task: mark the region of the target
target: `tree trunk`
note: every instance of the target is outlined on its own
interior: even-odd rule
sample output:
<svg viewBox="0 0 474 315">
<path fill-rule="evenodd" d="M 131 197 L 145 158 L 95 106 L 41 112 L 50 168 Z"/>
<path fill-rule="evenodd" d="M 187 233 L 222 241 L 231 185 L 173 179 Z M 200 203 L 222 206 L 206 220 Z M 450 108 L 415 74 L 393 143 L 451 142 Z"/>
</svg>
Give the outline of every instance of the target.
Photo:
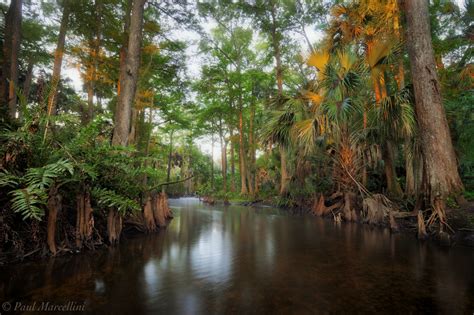
<svg viewBox="0 0 474 315">
<path fill-rule="evenodd" d="M 271 34 L 272 38 L 272 42 L 274 50 L 274 54 L 276 67 L 275 66 L 276 77 L 277 81 L 278 95 L 281 96 L 283 92 L 283 82 L 282 75 L 281 58 L 280 45 L 279 34 L 277 30 L 276 8 L 274 3 L 272 3 L 271 13 L 272 21 L 272 30 Z"/>
<path fill-rule="evenodd" d="M 233 137 L 233 128 L 231 128 L 230 131 L 230 152 L 231 172 L 231 183 L 230 181 L 231 187 L 231 192 L 235 192 L 235 147 Z"/>
<path fill-rule="evenodd" d="M 144 7 L 146 0 L 134 0 L 131 16 L 128 43 L 128 49 L 123 66 L 120 70 L 120 93 L 118 98 L 118 102 L 115 114 L 115 126 L 112 141 L 112 145 L 120 145 L 124 146 L 128 144 L 128 137 L 130 130 L 130 121 L 132 104 L 135 96 L 140 62 L 140 54 L 142 35 Z"/>
<path fill-rule="evenodd" d="M 281 56 L 279 34 L 277 28 L 276 8 L 274 3 L 272 3 L 271 13 L 272 21 L 272 42 L 274 50 L 275 66 L 276 77 L 278 93 L 278 96 L 281 97 L 283 93 L 283 80 L 282 75 Z M 286 162 L 287 153 L 284 148 L 280 144 L 280 160 L 281 176 L 280 191 L 280 195 L 287 195 L 288 191 L 289 178 L 287 168 L 287 160 Z"/>
<path fill-rule="evenodd" d="M 56 246 L 56 230 L 57 214 L 61 211 L 62 205 L 62 197 L 58 193 L 56 186 L 54 186 L 50 191 L 47 203 L 48 212 L 47 231 L 47 241 L 48 247 L 50 251 L 55 256 L 57 251 Z"/>
<path fill-rule="evenodd" d="M 248 161 L 249 161 L 247 169 L 248 186 L 250 195 L 253 197 L 255 196 L 255 154 L 254 131 L 255 109 L 255 104 L 253 101 L 250 109 L 250 113 L 249 130 L 248 134 L 249 140 L 249 157 Z"/>
<path fill-rule="evenodd" d="M 246 182 L 246 177 L 247 171 L 246 160 L 244 143 L 243 132 L 243 117 L 242 108 L 240 108 L 239 111 L 239 158 L 240 166 L 241 188 L 241 195 L 246 195 L 248 194 L 248 190 Z"/>
<path fill-rule="evenodd" d="M 138 127 L 139 119 L 138 120 L 139 115 L 143 114 L 144 111 L 142 109 L 141 111 L 132 106 L 131 112 L 132 111 L 131 117 L 130 130 L 130 132 L 128 137 L 129 141 L 129 144 L 136 144 L 137 142 L 137 131 Z"/>
<path fill-rule="evenodd" d="M 63 14 L 61 20 L 60 27 L 57 44 L 55 52 L 55 57 L 54 61 L 52 77 L 51 86 L 51 91 L 48 98 L 48 116 L 56 114 L 57 92 L 57 88 L 60 80 L 62 63 L 64 51 L 66 32 L 67 32 L 70 10 L 68 0 L 64 1 Z"/>
<path fill-rule="evenodd" d="M 387 190 L 389 194 L 394 197 L 399 197 L 402 195 L 402 191 L 399 182 L 397 181 L 397 177 L 395 167 L 394 144 L 388 139 L 382 149 L 382 155 L 384 162 L 384 166 L 387 184 Z"/>
<path fill-rule="evenodd" d="M 214 188 L 214 153 L 214 134 L 212 134 L 211 137 L 211 189 L 213 192 Z"/>
<path fill-rule="evenodd" d="M 22 0 L 12 0 L 6 15 L 5 22 L 5 33 L 3 45 L 3 62 L 0 94 L 1 100 L 5 105 L 7 116 L 10 120 L 14 120 L 16 115 L 16 108 L 17 100 L 16 89 L 18 88 L 19 64 L 19 55 L 21 36 L 22 8 Z"/>
<path fill-rule="evenodd" d="M 151 129 L 150 127 L 147 137 L 144 149 L 144 155 L 145 159 L 143 167 L 144 165 L 145 169 L 148 165 L 148 158 L 151 140 L 152 127 Z M 142 183 L 143 189 L 145 190 L 147 185 L 148 179 L 146 174 L 147 173 L 143 174 Z M 151 127 L 153 119 L 153 112 L 150 106 L 149 111 L 148 123 Z"/>
<path fill-rule="evenodd" d="M 280 157 L 281 169 L 281 173 L 280 194 L 282 197 L 288 193 L 288 187 L 290 180 L 290 179 L 287 168 L 287 152 L 285 148 L 281 145 L 279 147 Z"/>
<path fill-rule="evenodd" d="M 414 158 L 414 154 L 409 152 L 410 150 L 409 146 L 411 146 L 410 141 L 406 141 L 405 144 L 405 167 L 406 171 L 405 192 L 405 196 L 410 197 L 411 197 L 415 196 L 416 192 L 415 187 L 415 171 Z"/>
<path fill-rule="evenodd" d="M 88 69 L 89 74 L 88 76 L 89 78 L 87 84 L 86 82 L 87 90 L 87 114 L 85 115 L 85 119 L 83 123 L 85 124 L 89 123 L 92 119 L 92 117 L 94 109 L 94 78 L 93 80 L 94 74 L 94 67 L 91 62 L 89 66 L 89 71 Z"/>
<path fill-rule="evenodd" d="M 410 1 L 401 1 L 400 7 L 404 9 L 407 23 L 406 32 L 406 42 L 408 47 L 415 98 L 415 110 L 420 134 L 423 159 L 425 170 L 425 185 L 424 193 L 433 204 L 436 198 L 445 198 L 450 195 L 456 194 L 464 190 L 458 171 L 456 158 L 440 93 L 441 86 L 439 84 L 431 40 L 428 7 L 428 2 L 424 0 L 412 0 Z"/>
<path fill-rule="evenodd" d="M 222 121 L 220 121 L 219 129 L 219 133 L 221 152 L 221 165 L 223 181 L 223 191 L 227 193 L 227 146 L 227 142 L 224 138 L 223 130 Z"/>
<path fill-rule="evenodd" d="M 128 48 L 129 33 L 130 23 L 130 16 L 132 5 L 133 0 L 128 0 L 124 2 L 123 1 L 124 21 L 123 35 L 122 42 L 122 46 L 120 50 L 119 56 L 120 60 L 120 69 L 124 68 L 125 66 L 125 59 L 127 54 Z M 120 75 L 119 78 L 117 85 L 117 96 L 120 96 L 121 92 L 121 88 Z"/>
<path fill-rule="evenodd" d="M 171 130 L 170 135 L 170 139 L 168 156 L 167 169 L 167 180 L 165 181 L 169 182 L 170 181 L 171 171 L 171 167 L 173 148 L 173 136 L 174 130 Z M 163 185 L 162 187 L 162 191 L 164 194 L 166 185 Z"/>
<path fill-rule="evenodd" d="M 33 77 L 34 64 L 33 61 L 30 60 L 28 64 L 27 71 L 24 84 L 23 87 L 23 92 L 22 90 L 23 97 L 26 103 L 25 105 L 28 104 L 29 97 L 31 89 L 31 85 Z"/>
</svg>

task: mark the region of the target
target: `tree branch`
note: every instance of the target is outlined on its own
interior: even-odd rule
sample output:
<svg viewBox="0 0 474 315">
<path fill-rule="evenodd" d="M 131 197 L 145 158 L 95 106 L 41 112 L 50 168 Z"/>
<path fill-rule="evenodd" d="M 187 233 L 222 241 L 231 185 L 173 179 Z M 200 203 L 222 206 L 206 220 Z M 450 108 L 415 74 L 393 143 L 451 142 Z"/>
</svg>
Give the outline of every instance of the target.
<svg viewBox="0 0 474 315">
<path fill-rule="evenodd" d="M 194 177 L 194 175 L 191 175 L 191 176 L 184 179 L 173 181 L 161 183 L 155 186 L 148 190 L 151 191 L 157 189 L 162 186 L 170 185 L 180 183 L 188 180 Z"/>
</svg>

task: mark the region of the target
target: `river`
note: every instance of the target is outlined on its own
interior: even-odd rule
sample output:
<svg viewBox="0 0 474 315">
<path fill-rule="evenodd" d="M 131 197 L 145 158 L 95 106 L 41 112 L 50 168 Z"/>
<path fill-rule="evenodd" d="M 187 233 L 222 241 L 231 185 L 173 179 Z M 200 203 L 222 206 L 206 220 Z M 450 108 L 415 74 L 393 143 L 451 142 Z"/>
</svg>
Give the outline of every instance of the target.
<svg viewBox="0 0 474 315">
<path fill-rule="evenodd" d="M 393 235 L 387 230 L 354 224 L 338 224 L 310 216 L 292 216 L 279 209 L 235 206 L 207 206 L 192 198 L 169 200 L 175 216 L 166 230 L 154 234 L 126 239 L 117 247 L 2 267 L 0 278 L 1 315 L 13 313 L 14 308 L 25 311 L 27 306 L 37 311 L 42 307 L 65 306 L 61 310 L 102 314 L 206 314 L 243 313 L 264 314 L 359 313 L 421 313 L 474 314 L 474 249 L 465 247 L 441 248 L 428 242 L 420 243 L 411 235 L 399 234 Z"/>
</svg>

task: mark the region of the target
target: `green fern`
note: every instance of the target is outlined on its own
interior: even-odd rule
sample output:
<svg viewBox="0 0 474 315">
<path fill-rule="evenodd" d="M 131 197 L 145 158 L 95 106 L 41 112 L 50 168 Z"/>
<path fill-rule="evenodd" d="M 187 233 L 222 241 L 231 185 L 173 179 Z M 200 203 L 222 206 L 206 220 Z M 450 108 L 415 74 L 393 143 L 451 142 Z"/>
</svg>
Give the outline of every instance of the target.
<svg viewBox="0 0 474 315">
<path fill-rule="evenodd" d="M 130 199 L 125 196 L 116 193 L 116 192 L 106 189 L 96 188 L 92 190 L 92 195 L 96 201 L 98 205 L 103 206 L 108 208 L 112 208 L 117 209 L 120 213 L 124 214 L 127 210 L 136 211 L 140 211 L 140 205 L 134 200 Z"/>
<path fill-rule="evenodd" d="M 19 180 L 17 176 L 11 174 L 7 171 L 6 170 L 4 171 L 0 171 L 0 187 L 7 187 L 14 188 L 18 186 L 19 184 Z"/>
<path fill-rule="evenodd" d="M 43 207 L 46 203 L 47 197 L 47 193 L 42 189 L 31 187 L 26 187 L 28 188 L 18 189 L 9 193 L 12 195 L 11 203 L 12 201 L 12 210 L 16 213 L 20 213 L 24 220 L 31 218 L 41 221 L 41 219 L 44 215 L 44 209 Z"/>
<path fill-rule="evenodd" d="M 54 183 L 56 179 L 62 176 L 66 173 L 73 174 L 73 166 L 69 161 L 65 160 L 60 160 L 56 162 L 39 168 L 29 168 L 25 176 L 26 183 L 29 187 L 41 189 L 45 189 L 49 187 Z"/>
<path fill-rule="evenodd" d="M 33 219 L 40 220 L 44 215 L 44 207 L 47 201 L 48 195 L 48 190 L 59 178 L 67 173 L 73 174 L 73 166 L 68 160 L 61 160 L 38 168 L 29 168 L 22 180 L 6 171 L 0 172 L 0 187 L 6 187 L 15 188 L 25 186 L 24 188 L 15 189 L 9 193 L 12 197 L 12 210 L 16 213 L 20 213 L 24 219 Z"/>
</svg>

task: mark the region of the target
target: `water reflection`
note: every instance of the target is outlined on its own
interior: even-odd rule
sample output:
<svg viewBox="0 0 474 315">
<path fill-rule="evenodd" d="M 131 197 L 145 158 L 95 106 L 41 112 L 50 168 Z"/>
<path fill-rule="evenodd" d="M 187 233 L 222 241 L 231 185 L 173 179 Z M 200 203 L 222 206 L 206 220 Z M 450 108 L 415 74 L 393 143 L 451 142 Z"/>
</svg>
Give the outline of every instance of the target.
<svg viewBox="0 0 474 315">
<path fill-rule="evenodd" d="M 129 239 L 116 248 L 9 267 L 0 273 L 0 296 L 3 301 L 86 301 L 88 310 L 92 313 L 134 314 L 161 313 L 280 313 L 349 312 L 353 313 L 408 312 L 471 313 L 474 309 L 474 250 L 467 248 L 440 249 L 425 243 L 417 243 L 410 236 L 392 235 L 387 231 L 349 224 L 335 225 L 331 222 L 309 217 L 293 217 L 275 209 L 256 209 L 241 207 L 207 207 L 192 199 L 172 200 L 175 217 L 168 229 L 156 234 Z"/>
</svg>

